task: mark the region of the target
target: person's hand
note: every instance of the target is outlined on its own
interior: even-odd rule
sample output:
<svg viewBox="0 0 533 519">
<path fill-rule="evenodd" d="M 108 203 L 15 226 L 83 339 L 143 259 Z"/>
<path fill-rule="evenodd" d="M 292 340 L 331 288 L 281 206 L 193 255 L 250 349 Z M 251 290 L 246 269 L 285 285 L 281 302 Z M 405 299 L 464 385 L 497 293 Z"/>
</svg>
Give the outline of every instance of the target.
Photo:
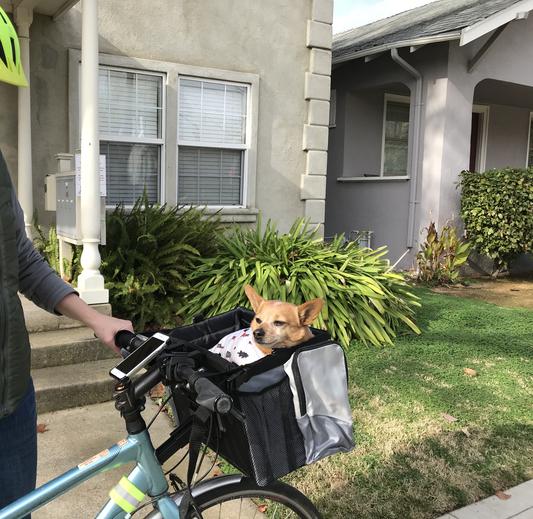
<svg viewBox="0 0 533 519">
<path fill-rule="evenodd" d="M 96 336 L 105 344 L 118 354 L 120 354 L 120 349 L 115 344 L 114 339 L 117 332 L 121 330 L 127 330 L 133 332 L 133 327 L 131 322 L 129 321 L 112 317 L 102 314 L 98 314 L 90 324 L 90 326 L 93 330 Z"/>
</svg>

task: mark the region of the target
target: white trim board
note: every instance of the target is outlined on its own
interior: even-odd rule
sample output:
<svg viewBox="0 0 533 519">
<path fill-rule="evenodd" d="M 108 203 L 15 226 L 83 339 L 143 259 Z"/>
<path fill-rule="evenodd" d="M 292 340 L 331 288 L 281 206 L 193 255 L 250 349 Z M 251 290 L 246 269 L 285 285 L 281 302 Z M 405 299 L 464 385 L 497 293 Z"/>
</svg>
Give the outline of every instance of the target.
<svg viewBox="0 0 533 519">
<path fill-rule="evenodd" d="M 527 18 L 529 11 L 533 10 L 533 0 L 522 0 L 472 25 L 462 29 L 460 39 L 460 46 L 464 46 L 501 26 L 514 20 L 518 20 Z"/>
</svg>

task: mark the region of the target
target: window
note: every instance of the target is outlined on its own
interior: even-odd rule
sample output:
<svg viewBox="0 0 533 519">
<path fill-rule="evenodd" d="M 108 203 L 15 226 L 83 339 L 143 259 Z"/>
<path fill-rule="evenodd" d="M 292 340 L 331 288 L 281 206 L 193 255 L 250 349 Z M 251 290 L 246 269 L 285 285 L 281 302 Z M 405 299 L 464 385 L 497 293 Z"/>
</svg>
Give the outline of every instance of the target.
<svg viewBox="0 0 533 519">
<path fill-rule="evenodd" d="M 188 77 L 179 77 L 178 109 L 178 202 L 184 204 L 223 206 L 244 206 L 244 174 L 247 157 L 248 142 L 247 135 L 248 85 L 221 81 L 204 80 Z"/>
<path fill-rule="evenodd" d="M 407 176 L 408 156 L 409 118 L 410 107 L 409 98 L 400 96 L 386 95 L 385 100 L 383 131 L 382 154 L 381 176 L 388 177 L 400 177 Z"/>
<path fill-rule="evenodd" d="M 164 138 L 163 133 L 163 78 L 161 74 L 142 73 L 124 69 L 101 66 L 99 70 L 99 113 L 100 153 L 106 156 L 107 186 L 107 205 L 114 205 L 121 202 L 131 206 L 145 190 L 150 201 L 155 202 L 160 200 L 161 186 L 161 167 Z"/>
</svg>

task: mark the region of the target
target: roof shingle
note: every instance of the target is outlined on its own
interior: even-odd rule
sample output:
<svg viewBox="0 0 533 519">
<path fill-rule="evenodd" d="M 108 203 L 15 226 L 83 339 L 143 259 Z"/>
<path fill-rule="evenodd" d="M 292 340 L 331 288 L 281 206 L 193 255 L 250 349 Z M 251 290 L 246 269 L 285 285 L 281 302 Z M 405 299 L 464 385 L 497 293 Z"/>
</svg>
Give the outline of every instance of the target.
<svg viewBox="0 0 533 519">
<path fill-rule="evenodd" d="M 335 35 L 333 39 L 333 60 L 339 62 L 356 52 L 370 50 L 375 47 L 387 45 L 393 46 L 398 42 L 403 42 L 425 37 L 432 37 L 453 33 L 480 21 L 520 1 L 521 0 L 441 0 L 350 30 Z"/>
</svg>

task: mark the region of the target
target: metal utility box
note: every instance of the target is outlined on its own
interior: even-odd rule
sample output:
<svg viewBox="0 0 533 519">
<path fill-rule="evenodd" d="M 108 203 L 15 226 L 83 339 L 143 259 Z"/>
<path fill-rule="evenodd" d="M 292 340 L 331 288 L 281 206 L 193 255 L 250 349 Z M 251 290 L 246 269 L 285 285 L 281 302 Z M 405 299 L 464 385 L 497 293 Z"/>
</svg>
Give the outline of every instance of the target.
<svg viewBox="0 0 533 519">
<path fill-rule="evenodd" d="M 58 238 L 70 243 L 77 245 L 82 245 L 81 218 L 81 198 L 79 195 L 79 189 L 75 172 L 65 172 L 55 174 L 56 186 L 56 222 Z M 105 197 L 100 196 L 100 243 L 104 246 L 106 242 L 105 221 L 106 208 L 105 203 Z"/>
</svg>

